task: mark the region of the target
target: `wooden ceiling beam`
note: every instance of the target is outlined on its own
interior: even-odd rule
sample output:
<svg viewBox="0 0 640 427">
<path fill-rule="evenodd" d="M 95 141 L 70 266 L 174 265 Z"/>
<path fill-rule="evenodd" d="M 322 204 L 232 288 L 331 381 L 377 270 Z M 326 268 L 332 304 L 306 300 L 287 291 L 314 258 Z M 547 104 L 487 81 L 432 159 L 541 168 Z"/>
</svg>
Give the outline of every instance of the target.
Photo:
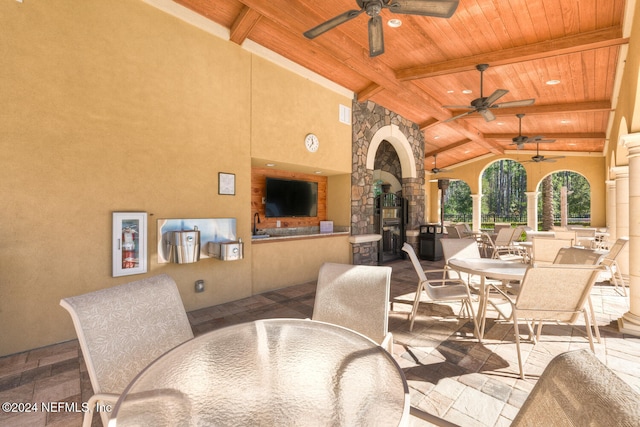
<svg viewBox="0 0 640 427">
<path fill-rule="evenodd" d="M 440 148 L 429 152 L 425 154 L 425 158 L 432 157 L 441 153 L 449 151 L 474 142 L 474 141 L 467 139 Z"/>
<path fill-rule="evenodd" d="M 611 103 L 608 101 L 595 101 L 576 103 L 538 105 L 534 105 L 525 107 L 511 108 L 496 108 L 491 110 L 497 118 L 501 117 L 514 116 L 519 113 L 524 113 L 528 116 L 541 115 L 546 115 L 558 113 L 581 113 L 604 112 L 612 111 Z M 461 114 L 470 110 L 451 110 L 452 117 Z"/>
<path fill-rule="evenodd" d="M 526 132 L 526 134 L 532 136 L 539 135 L 543 135 L 545 139 L 566 140 L 587 139 L 600 140 L 606 137 L 605 133 L 598 132 L 586 133 L 559 133 L 537 132 Z M 484 134 L 485 139 L 499 140 L 503 140 L 512 141 L 514 134 L 510 133 L 511 134 Z"/>
<path fill-rule="evenodd" d="M 242 10 L 231 26 L 230 33 L 230 40 L 240 46 L 248 36 L 254 27 L 262 17 L 260 13 L 250 7 L 244 6 Z"/>
<path fill-rule="evenodd" d="M 622 26 L 615 26 L 537 43 L 476 55 L 438 63 L 407 68 L 396 71 L 396 78 L 401 81 L 407 81 L 467 71 L 475 70 L 478 63 L 488 63 L 494 66 L 504 65 L 528 61 L 606 47 L 628 44 L 629 39 L 622 37 Z"/>
</svg>

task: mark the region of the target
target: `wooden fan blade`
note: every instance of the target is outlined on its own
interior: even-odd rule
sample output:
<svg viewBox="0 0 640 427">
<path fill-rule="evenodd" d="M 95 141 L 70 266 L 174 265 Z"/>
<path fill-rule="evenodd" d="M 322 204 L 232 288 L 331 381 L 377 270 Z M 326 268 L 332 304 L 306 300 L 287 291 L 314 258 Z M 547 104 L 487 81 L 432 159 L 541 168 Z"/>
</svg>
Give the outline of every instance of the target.
<svg viewBox="0 0 640 427">
<path fill-rule="evenodd" d="M 478 111 L 480 112 L 480 113 L 487 122 L 488 122 L 492 121 L 496 119 L 496 116 L 488 109 L 483 109 Z"/>
<path fill-rule="evenodd" d="M 312 39 L 340 25 L 360 15 L 365 9 L 360 10 L 350 10 L 339 15 L 303 33 L 304 36 L 309 39 Z"/>
<path fill-rule="evenodd" d="M 520 107 L 532 105 L 535 101 L 535 99 L 525 99 L 527 100 L 522 100 L 505 102 L 496 104 L 490 107 L 493 108 L 505 108 Z"/>
<path fill-rule="evenodd" d="M 370 57 L 374 57 L 384 53 L 384 46 L 383 25 L 381 16 L 377 15 L 369 20 L 368 28 L 369 36 L 369 43 Z"/>
<path fill-rule="evenodd" d="M 537 136 L 530 138 L 529 139 L 530 142 L 543 143 L 552 143 L 556 141 L 555 139 L 551 139 L 547 140 L 544 139 L 544 136 L 538 135 Z"/>
<path fill-rule="evenodd" d="M 475 109 L 475 107 L 467 105 L 444 105 L 441 107 L 445 108 L 456 109 Z"/>
<path fill-rule="evenodd" d="M 456 10 L 459 2 L 458 0 L 447 0 L 443 1 L 439 0 L 391 0 L 388 5 L 383 5 L 383 7 L 389 8 L 391 12 L 401 14 L 406 14 L 446 18 L 450 18 Z"/>
<path fill-rule="evenodd" d="M 493 92 L 490 96 L 486 98 L 485 103 L 485 105 L 490 106 L 498 99 L 500 98 L 509 92 L 508 90 L 502 89 L 497 89 L 497 90 Z"/>
<path fill-rule="evenodd" d="M 478 110 L 473 109 L 475 110 L 467 112 L 466 112 L 450 118 L 445 120 L 444 122 L 449 122 L 465 116 L 473 113 Z"/>
</svg>

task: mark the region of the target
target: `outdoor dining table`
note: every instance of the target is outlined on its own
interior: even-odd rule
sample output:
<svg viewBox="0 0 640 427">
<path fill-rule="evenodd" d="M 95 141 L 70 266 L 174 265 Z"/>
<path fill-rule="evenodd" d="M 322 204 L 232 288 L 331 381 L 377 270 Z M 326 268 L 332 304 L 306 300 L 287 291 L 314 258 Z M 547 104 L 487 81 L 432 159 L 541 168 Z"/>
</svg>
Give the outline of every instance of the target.
<svg viewBox="0 0 640 427">
<path fill-rule="evenodd" d="M 235 325 L 212 331 L 186 342 L 163 355 L 139 374 L 126 389 L 115 406 L 109 426 L 151 425 L 156 426 L 200 426 L 204 425 L 229 426 L 259 426 L 294 425 L 315 426 L 338 425 L 405 425 L 409 411 L 409 391 L 403 372 L 390 354 L 370 339 L 352 330 L 326 323 L 301 319 L 267 319 Z"/>
<path fill-rule="evenodd" d="M 456 271 L 472 275 L 476 275 L 480 277 L 479 296 L 478 320 L 480 323 L 478 340 L 482 341 L 486 322 L 487 294 L 486 283 L 487 279 L 493 279 L 503 281 L 521 281 L 525 275 L 528 265 L 519 261 L 506 261 L 498 259 L 478 258 L 450 258 L 447 262 L 447 266 Z"/>
</svg>

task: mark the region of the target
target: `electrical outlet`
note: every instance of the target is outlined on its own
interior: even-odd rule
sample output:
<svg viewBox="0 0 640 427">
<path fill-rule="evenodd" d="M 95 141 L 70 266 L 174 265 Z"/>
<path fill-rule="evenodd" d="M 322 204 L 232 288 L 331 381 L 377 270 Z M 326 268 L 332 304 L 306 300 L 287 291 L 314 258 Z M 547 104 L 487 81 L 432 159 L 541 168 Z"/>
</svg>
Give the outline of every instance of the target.
<svg viewBox="0 0 640 427">
<path fill-rule="evenodd" d="M 204 284 L 204 280 L 197 280 L 195 283 L 195 292 L 198 293 L 203 292 L 205 287 Z"/>
<path fill-rule="evenodd" d="M 281 222 L 282 221 L 278 220 L 276 222 L 276 227 L 279 227 L 277 228 L 281 227 Z"/>
</svg>

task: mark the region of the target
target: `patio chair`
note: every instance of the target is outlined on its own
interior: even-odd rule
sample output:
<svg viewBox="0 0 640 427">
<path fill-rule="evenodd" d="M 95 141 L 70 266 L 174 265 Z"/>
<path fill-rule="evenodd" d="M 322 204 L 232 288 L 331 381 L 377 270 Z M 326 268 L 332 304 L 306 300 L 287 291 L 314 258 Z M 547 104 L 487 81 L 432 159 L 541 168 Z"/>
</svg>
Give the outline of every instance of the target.
<svg viewBox="0 0 640 427">
<path fill-rule="evenodd" d="M 391 353 L 393 345 L 393 336 L 388 330 L 389 305 L 390 295 L 390 283 L 392 268 L 385 266 L 375 266 L 353 265 L 333 263 L 324 263 L 320 268 L 318 276 L 312 319 L 345 327 L 360 333 L 370 338 Z"/>
<path fill-rule="evenodd" d="M 621 426 L 636 426 L 640 417 L 639 396 L 637 392 L 600 361 L 593 353 L 585 349 L 562 353 L 554 357 L 545 369 L 514 418 L 511 427 L 565 426 L 587 426 L 598 427 Z M 411 416 L 441 427 L 451 427 L 457 425 L 414 407 L 410 407 Z"/>
<path fill-rule="evenodd" d="M 588 297 L 601 269 L 599 266 L 575 265 L 545 265 L 528 269 L 522 282 L 517 297 L 513 298 L 494 285 L 490 285 L 510 301 L 511 305 L 520 377 L 525 380 L 520 344 L 519 320 L 524 319 L 529 331 L 529 335 L 535 343 L 539 341 L 544 322 L 574 324 L 582 312 L 585 323 L 586 333 L 592 351 L 594 351 L 590 320 L 586 307 Z M 538 324 L 537 331 L 532 328 L 531 324 Z"/>
<path fill-rule="evenodd" d="M 452 225 L 449 225 L 445 227 L 447 231 L 448 237 L 449 238 L 459 239 L 465 237 L 461 235 L 460 231 L 456 226 Z"/>
<path fill-rule="evenodd" d="M 88 401 L 89 408 L 94 409 L 97 403 L 114 405 L 122 392 L 137 374 L 163 353 L 192 338 L 193 334 L 181 299 L 174 280 L 166 275 L 160 275 L 77 296 L 62 299 L 59 304 L 70 313 L 92 385 L 94 394 Z M 83 427 L 90 427 L 94 410 L 84 413 Z M 105 411 L 100 411 L 103 425 L 107 426 L 109 413 Z"/>
<path fill-rule="evenodd" d="M 561 248 L 573 246 L 573 239 L 538 237 L 537 236 L 532 239 L 532 244 L 531 263 L 537 266 L 539 265 L 552 264 Z"/>
<path fill-rule="evenodd" d="M 517 246 L 513 243 L 512 239 L 515 229 L 510 229 L 502 228 L 498 234 L 495 241 L 492 238 L 488 233 L 482 233 L 482 238 L 484 243 L 484 247 L 491 253 L 491 258 L 506 260 L 515 260 L 524 261 L 527 255 L 525 249 Z"/>
<path fill-rule="evenodd" d="M 595 250 L 576 247 L 568 247 L 560 249 L 553 263 L 555 264 L 599 265 L 604 253 Z M 588 302 L 591 318 L 591 322 L 594 329 L 597 341 L 599 344 L 601 342 L 601 338 L 598 325 L 597 324 L 591 296 L 589 294 Z"/>
<path fill-rule="evenodd" d="M 618 238 L 607 253 L 602 258 L 601 265 L 603 265 L 611 277 L 610 281 L 614 284 L 614 289 L 618 292 L 618 287 L 622 287 L 623 295 L 627 297 L 626 287 L 625 282 L 617 262 L 618 257 L 628 243 L 628 238 Z"/>
<path fill-rule="evenodd" d="M 412 331 L 419 304 L 424 290 L 431 303 L 461 301 L 462 305 L 459 317 L 465 310 L 474 323 L 474 331 L 476 336 L 480 336 L 476 319 L 471 302 L 471 295 L 468 287 L 462 280 L 453 278 L 447 278 L 444 274 L 445 270 L 441 269 L 437 270 L 424 270 L 418 259 L 412 246 L 405 242 L 402 248 L 409 256 L 418 276 L 418 284 L 410 317 L 410 321 L 409 330 Z M 430 273 L 438 274 L 439 279 L 429 279 L 426 275 Z M 474 242 L 467 239 L 460 239 L 465 240 L 472 245 L 475 246 Z"/>
<path fill-rule="evenodd" d="M 547 366 L 512 422 L 511 427 L 530 427 L 543 425 L 570 426 L 587 425 L 595 427 L 622 426 L 637 426 L 640 419 L 640 396 L 627 384 L 601 362 L 592 352 L 583 349 L 563 353 L 555 357 Z"/>
<path fill-rule="evenodd" d="M 575 233 L 575 245 L 580 246 L 586 248 L 594 248 L 596 244 L 596 228 L 576 228 L 573 230 Z"/>
</svg>

